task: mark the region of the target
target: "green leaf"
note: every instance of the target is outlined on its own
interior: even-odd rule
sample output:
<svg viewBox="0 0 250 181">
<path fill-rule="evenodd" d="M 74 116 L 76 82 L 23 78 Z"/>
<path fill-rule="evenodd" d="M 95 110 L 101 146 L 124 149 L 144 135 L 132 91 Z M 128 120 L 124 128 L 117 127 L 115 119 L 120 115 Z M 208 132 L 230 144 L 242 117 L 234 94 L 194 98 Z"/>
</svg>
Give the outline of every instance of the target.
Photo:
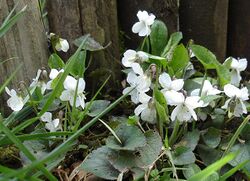
<svg viewBox="0 0 250 181">
<path fill-rule="evenodd" d="M 90 106 L 88 114 L 90 117 L 94 117 L 104 110 L 105 109 L 110 105 L 110 101 L 104 100 L 97 100 L 93 101 L 93 102 L 91 106 Z M 86 107 L 91 103 L 88 103 L 90 102 L 86 103 Z"/>
<path fill-rule="evenodd" d="M 163 57 L 168 57 L 168 55 L 172 54 L 175 48 L 181 40 L 183 37 L 182 33 L 180 32 L 176 32 L 172 34 L 171 35 L 168 42 L 161 55 Z"/>
<path fill-rule="evenodd" d="M 221 86 L 222 87 L 227 84 L 230 83 L 231 78 L 231 74 L 228 68 L 226 68 L 226 66 L 220 64 L 216 66 L 217 76 L 218 74 L 220 84 Z"/>
<path fill-rule="evenodd" d="M 182 171 L 184 176 L 185 176 L 186 179 L 188 179 L 197 173 L 201 171 L 200 167 L 194 163 L 193 163 L 191 164 L 190 164 L 184 167 L 184 168 L 188 168 L 187 169 Z"/>
<path fill-rule="evenodd" d="M 199 172 L 187 180 L 190 181 L 196 181 L 200 180 L 205 179 L 208 177 L 223 166 L 233 159 L 234 159 L 236 155 L 235 153 L 233 153 L 226 155 L 226 156 L 212 164 L 213 165 L 210 165 L 203 170 Z"/>
<path fill-rule="evenodd" d="M 243 162 L 248 160 L 249 162 L 250 154 L 250 150 L 248 145 L 244 144 L 238 144 L 234 145 L 231 149 L 230 152 L 239 152 L 237 156 L 232 160 L 228 163 L 234 167 Z M 245 166 L 245 167 L 249 172 L 250 170 L 250 163 L 248 162 Z"/>
<path fill-rule="evenodd" d="M 70 73 L 74 76 L 84 77 L 83 76 L 83 75 L 85 71 L 85 67 L 86 55 L 86 51 L 80 51 L 80 52 L 70 71 Z"/>
<path fill-rule="evenodd" d="M 216 69 L 216 66 L 220 63 L 217 60 L 215 55 L 210 51 L 206 48 L 202 46 L 198 45 L 191 45 L 190 47 L 194 54 L 197 58 L 203 65 L 206 69 Z"/>
<path fill-rule="evenodd" d="M 183 139 L 178 143 L 174 146 L 177 147 L 183 146 L 189 149 L 186 150 L 188 151 L 193 151 L 196 147 L 198 143 L 200 134 L 198 130 L 194 130 L 191 132 L 187 132 L 186 135 L 184 135 Z"/>
<path fill-rule="evenodd" d="M 222 152 L 213 148 L 207 147 L 209 146 L 199 144 L 198 147 L 198 151 L 199 155 L 204 163 L 204 164 L 208 166 L 209 165 L 220 159 L 222 155 Z"/>
<path fill-rule="evenodd" d="M 106 139 L 106 143 L 107 147 L 108 147 L 115 150 L 127 150 L 132 151 L 136 150 L 136 148 L 144 146 L 146 143 L 146 139 L 145 137 L 139 128 L 135 126 L 129 126 L 124 124 L 120 124 L 115 130 L 116 135 L 118 136 L 122 143 L 121 145 L 114 136 L 110 136 Z"/>
<path fill-rule="evenodd" d="M 157 89 L 155 89 L 154 92 L 155 104 L 157 113 L 159 117 L 160 123 L 158 123 L 163 125 L 163 123 L 169 123 L 170 120 L 169 119 L 168 114 L 166 109 L 167 107 L 167 103 L 165 98 L 161 91 L 160 91 Z"/>
<path fill-rule="evenodd" d="M 52 69 L 63 69 L 65 65 L 62 59 L 55 53 L 54 53 L 50 55 L 48 62 L 49 67 Z"/>
<path fill-rule="evenodd" d="M 140 154 L 138 156 L 136 161 L 138 166 L 143 168 L 148 167 L 157 159 L 161 151 L 162 145 L 162 141 L 160 135 L 156 132 L 151 130 L 146 132 L 145 133 L 146 141 L 146 145 L 137 149 L 138 150 Z"/>
<path fill-rule="evenodd" d="M 155 20 L 155 21 L 151 27 L 150 40 L 152 52 L 152 54 L 156 55 L 160 55 L 167 43 L 168 37 L 168 30 L 164 22 L 157 20 Z"/>
<path fill-rule="evenodd" d="M 106 47 L 104 47 L 98 42 L 93 38 L 89 35 L 91 34 L 87 34 L 85 35 L 80 37 L 75 40 L 74 41 L 73 43 L 78 47 L 80 46 L 82 41 L 86 38 L 87 38 L 86 44 L 82 47 L 82 49 L 90 51 L 97 51 L 105 49 L 108 45 L 109 47 L 109 43 Z"/>
<path fill-rule="evenodd" d="M 174 72 L 174 75 L 176 75 L 176 77 L 181 77 L 182 74 L 186 66 L 188 65 L 190 57 L 189 59 L 189 57 L 188 52 L 184 45 L 182 44 L 181 44 L 177 46 L 174 51 L 173 54 L 172 60 L 169 62 L 168 66 L 172 68 Z"/>
<path fill-rule="evenodd" d="M 191 151 L 188 150 L 183 153 L 177 156 L 178 155 L 173 154 L 173 160 L 175 165 L 184 165 L 194 163 L 196 159 L 194 153 Z"/>
<path fill-rule="evenodd" d="M 114 167 L 109 161 L 109 157 L 112 156 L 113 152 L 112 150 L 105 146 L 102 146 L 102 147 L 95 150 L 84 160 L 80 167 L 82 169 L 86 172 L 90 172 L 99 177 L 110 180 L 115 180 L 119 176 L 120 172 L 116 169 Z"/>
<path fill-rule="evenodd" d="M 218 129 L 211 127 L 209 128 L 208 128 L 207 132 L 203 134 L 202 135 L 203 140 L 206 144 L 208 146 L 212 148 L 216 148 L 220 143 L 221 139 L 221 131 Z"/>
</svg>

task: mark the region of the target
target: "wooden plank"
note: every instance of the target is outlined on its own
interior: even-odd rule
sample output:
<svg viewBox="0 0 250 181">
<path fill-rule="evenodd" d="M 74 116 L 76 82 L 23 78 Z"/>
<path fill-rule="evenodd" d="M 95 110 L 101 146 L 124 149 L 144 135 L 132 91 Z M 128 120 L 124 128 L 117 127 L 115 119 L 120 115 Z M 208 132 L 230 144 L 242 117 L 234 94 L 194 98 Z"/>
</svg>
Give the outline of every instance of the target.
<svg viewBox="0 0 250 181">
<path fill-rule="evenodd" d="M 180 29 L 184 35 L 184 42 L 187 43 L 189 39 L 193 39 L 196 43 L 202 45 L 206 47 L 216 54 L 217 58 L 221 61 L 224 61 L 226 53 L 227 39 L 227 24 L 228 4 L 228 0 L 180 0 Z"/>
<path fill-rule="evenodd" d="M 128 48 L 137 48 L 142 38 L 132 32 L 132 27 L 134 23 L 138 21 L 137 17 L 136 15 L 139 10 L 145 10 L 155 15 L 157 19 L 159 19 L 166 23 L 167 26 L 170 33 L 178 30 L 178 0 L 118 0 L 118 16 L 119 22 L 121 29 L 125 35 L 125 46 Z"/>
<path fill-rule="evenodd" d="M 228 36 L 228 48 L 227 55 L 230 56 L 239 57 L 241 58 L 246 57 L 249 62 L 250 58 L 250 20 L 249 22 L 250 16 L 250 1 L 246 1 L 242 0 L 241 1 L 237 0 L 230 0 L 229 3 L 229 20 L 228 27 L 229 25 Z M 250 67 L 248 63 L 248 70 L 250 70 Z"/>
<path fill-rule="evenodd" d="M 0 66 L 0 70 L 1 74 L 0 79 L 0 85 L 4 82 L 17 67 L 19 64 L 23 63 L 22 67 L 15 77 L 12 82 L 13 83 L 11 87 L 17 88 L 20 81 L 24 81 L 27 83 L 36 76 L 37 69 L 47 65 L 48 53 L 47 38 L 41 21 L 40 14 L 38 7 L 38 1 L 22 0 L 17 1 L 11 0 L 0 0 L 0 22 L 2 22 L 9 13 L 14 6 L 14 4 L 19 3 L 17 11 L 24 7 L 25 5 L 29 5 L 27 7 L 26 13 L 9 32 L 3 36 L 0 40 L 0 60 L 2 61 L 8 59 L 12 59 L 5 63 Z"/>
<path fill-rule="evenodd" d="M 116 0 L 111 0 L 107 1 L 101 0 L 80 0 L 82 1 L 74 0 L 69 0 L 65 1 L 57 0 L 48 1 L 48 14 L 50 29 L 51 31 L 56 33 L 69 40 L 71 48 L 70 55 L 75 51 L 73 44 L 72 46 L 72 41 L 80 36 L 84 34 L 90 33 L 94 38 L 102 44 L 106 46 L 109 42 L 113 43 L 106 50 L 94 53 L 94 58 L 88 70 L 87 76 L 91 71 L 92 77 L 86 82 L 91 82 L 91 89 L 93 90 L 100 85 L 100 82 L 103 82 L 107 74 L 112 74 L 112 79 L 110 88 L 116 88 L 119 83 L 115 80 L 120 80 L 120 69 L 119 44 L 118 31 L 116 7 Z M 93 78 L 97 73 L 100 77 Z M 86 85 L 88 86 L 90 85 L 90 83 Z"/>
</svg>

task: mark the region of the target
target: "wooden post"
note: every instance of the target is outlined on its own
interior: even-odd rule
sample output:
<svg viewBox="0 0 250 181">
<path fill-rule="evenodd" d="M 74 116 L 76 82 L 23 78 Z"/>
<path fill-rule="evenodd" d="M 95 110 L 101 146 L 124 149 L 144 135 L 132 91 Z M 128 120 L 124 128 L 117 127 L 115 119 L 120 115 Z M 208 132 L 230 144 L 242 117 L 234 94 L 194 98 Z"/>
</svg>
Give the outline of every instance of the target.
<svg viewBox="0 0 250 181">
<path fill-rule="evenodd" d="M 228 0 L 180 0 L 180 29 L 184 35 L 184 42 L 186 43 L 189 39 L 193 39 L 196 43 L 202 45 L 206 47 L 216 54 L 217 58 L 221 61 L 224 61 L 226 53 L 227 39 L 227 24 L 228 4 Z"/>
<path fill-rule="evenodd" d="M 21 69 L 17 74 L 13 80 L 13 84 L 9 86 L 12 87 L 14 84 L 16 88 L 18 83 L 18 82 L 23 80 L 27 83 L 36 76 L 37 70 L 43 66 L 47 66 L 48 55 L 47 40 L 41 20 L 41 17 L 39 9 L 38 1 L 22 0 L 15 1 L 11 0 L 0 0 L 0 22 L 2 22 L 12 9 L 18 1 L 18 6 L 17 11 L 27 5 L 27 9 L 25 15 L 18 21 L 16 25 L 3 36 L 0 40 L 0 60 L 3 61 L 9 59 L 11 59 L 0 66 L 0 70 L 1 74 L 0 79 L 0 84 L 2 84 L 18 66 L 22 63 L 23 65 Z"/>
<path fill-rule="evenodd" d="M 96 40 L 102 44 L 106 45 L 110 42 L 113 44 L 103 51 L 98 52 L 94 52 L 94 58 L 88 70 L 87 75 L 89 78 L 87 76 L 87 87 L 93 91 L 103 82 L 107 74 L 111 74 L 112 77 L 109 86 L 111 89 L 116 88 L 120 79 L 121 70 L 120 66 L 118 28 L 117 17 L 117 13 L 116 0 L 90 0 L 83 0 L 79 1 L 75 0 L 69 0 L 65 1 L 58 0 L 48 1 L 48 13 L 49 23 L 51 31 L 56 33 L 69 40 L 71 48 L 74 50 L 73 46 L 71 41 L 83 35 L 89 33 Z"/>
<path fill-rule="evenodd" d="M 133 33 L 132 31 L 132 27 L 134 23 L 138 21 L 138 19 L 136 15 L 139 10 L 145 10 L 155 15 L 157 19 L 162 20 L 167 26 L 170 33 L 177 31 L 179 28 L 178 17 L 179 19 L 178 10 L 178 1 L 180 0 L 118 0 L 118 13 L 119 21 L 121 28 L 121 29 L 125 34 L 125 43 L 126 47 L 131 48 L 137 48 L 141 39 L 138 35 Z"/>
<path fill-rule="evenodd" d="M 249 12 L 250 5 L 250 1 L 246 1 L 230 0 L 229 3 L 229 22 L 228 27 L 229 25 L 228 36 L 228 48 L 227 55 L 230 56 L 239 57 L 241 58 L 246 57 L 249 62 L 250 58 L 250 41 L 249 43 L 250 37 L 250 30 L 249 32 L 250 26 L 250 20 L 249 22 L 250 16 L 250 10 Z M 250 70 L 250 66 L 248 64 L 248 70 Z"/>
</svg>

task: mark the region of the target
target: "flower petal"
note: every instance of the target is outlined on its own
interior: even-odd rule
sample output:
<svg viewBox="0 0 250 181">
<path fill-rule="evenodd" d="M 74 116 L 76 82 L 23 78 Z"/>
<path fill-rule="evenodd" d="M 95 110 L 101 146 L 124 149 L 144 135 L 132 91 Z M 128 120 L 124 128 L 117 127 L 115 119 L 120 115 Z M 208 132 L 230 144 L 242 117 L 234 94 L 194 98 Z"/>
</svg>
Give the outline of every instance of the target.
<svg viewBox="0 0 250 181">
<path fill-rule="evenodd" d="M 224 86 L 224 91 L 227 96 L 231 98 L 237 95 L 239 95 L 240 90 L 236 87 L 234 85 L 228 84 Z"/>
<path fill-rule="evenodd" d="M 135 33 L 139 33 L 143 28 L 144 30 L 145 26 L 143 22 L 138 22 L 134 24 L 132 28 L 132 32 Z"/>
<path fill-rule="evenodd" d="M 161 86 L 165 89 L 170 90 L 171 86 L 171 79 L 169 75 L 170 74 L 168 74 L 164 72 L 165 73 L 162 73 L 159 77 L 159 82 Z"/>
<path fill-rule="evenodd" d="M 46 112 L 40 117 L 41 121 L 46 122 L 51 122 L 52 120 L 52 113 L 48 112 Z"/>
<path fill-rule="evenodd" d="M 184 80 L 182 79 L 175 79 L 177 80 L 173 80 L 171 84 L 171 89 L 177 91 L 181 90 L 182 89 L 184 84 Z"/>
</svg>

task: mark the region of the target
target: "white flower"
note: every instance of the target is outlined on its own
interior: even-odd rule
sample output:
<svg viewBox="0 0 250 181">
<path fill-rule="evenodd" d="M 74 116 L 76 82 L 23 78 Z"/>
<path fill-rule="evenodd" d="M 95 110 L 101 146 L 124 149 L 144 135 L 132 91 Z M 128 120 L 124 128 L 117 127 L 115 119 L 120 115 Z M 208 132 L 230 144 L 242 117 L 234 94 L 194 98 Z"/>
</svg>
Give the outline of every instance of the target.
<svg viewBox="0 0 250 181">
<path fill-rule="evenodd" d="M 59 38 L 59 41 L 56 43 L 55 48 L 58 52 L 59 51 L 67 52 L 69 48 L 69 44 L 67 40 L 65 39 Z"/>
<path fill-rule="evenodd" d="M 83 95 L 85 87 L 85 82 L 83 78 L 79 78 L 78 84 L 78 88 L 77 85 L 77 80 L 71 76 L 67 76 L 64 82 L 64 86 L 65 90 L 62 93 L 60 97 L 61 100 L 64 101 L 69 101 L 71 106 L 73 106 L 74 105 L 74 101 L 75 93 L 76 92 L 76 95 L 75 106 L 77 107 L 81 106 L 84 110 L 85 104 L 85 100 L 86 98 L 84 94 Z M 76 87 L 77 87 L 77 91 L 76 91 Z"/>
<path fill-rule="evenodd" d="M 248 89 L 245 87 L 244 87 L 240 89 L 230 84 L 228 84 L 224 86 L 224 91 L 225 93 L 229 98 L 222 107 L 224 109 L 228 109 L 229 107 L 229 113 L 231 113 L 232 112 L 234 116 L 239 117 L 244 113 L 245 114 L 247 113 L 246 104 L 245 106 L 244 101 L 248 100 L 249 98 L 248 99 L 249 94 L 248 93 Z"/>
<path fill-rule="evenodd" d="M 127 80 L 127 81 L 130 85 L 130 87 L 128 87 L 123 90 L 123 94 L 130 92 L 129 95 L 131 95 L 131 99 L 135 104 L 139 103 L 139 98 L 141 93 L 144 93 L 150 90 L 151 81 L 150 77 L 149 77 L 143 73 L 143 71 L 140 67 L 136 66 L 135 71 L 135 72 L 132 71 L 128 73 Z M 136 75 L 137 72 L 140 75 Z"/>
<path fill-rule="evenodd" d="M 170 92 L 168 91 L 178 91 L 182 89 L 184 84 L 184 83 L 183 79 L 177 79 L 172 81 L 170 76 L 168 75 L 170 74 L 168 74 L 164 72 L 165 73 L 162 73 L 159 77 L 159 81 L 160 85 L 164 88 L 160 91 L 165 95 L 163 96 L 168 97 L 168 95 L 166 95 Z"/>
<path fill-rule="evenodd" d="M 53 80 L 61 73 L 64 72 L 64 69 L 59 70 L 59 71 L 55 69 L 51 69 L 51 71 L 49 75 L 49 77 L 51 80 L 47 82 L 47 86 L 46 84 L 47 89 L 52 89 L 51 85 Z"/>
<path fill-rule="evenodd" d="M 183 94 L 172 90 L 171 92 L 170 90 L 167 98 L 169 106 L 170 105 L 174 105 L 176 106 L 172 112 L 171 115 L 171 120 L 175 122 L 176 118 L 181 122 L 186 121 L 190 121 L 193 116 L 194 121 L 195 120 L 197 120 L 197 115 L 194 110 L 195 109 L 199 107 L 202 107 L 203 102 L 201 101 L 199 96 L 193 96 L 187 97 L 185 98 Z"/>
<path fill-rule="evenodd" d="M 205 80 L 203 86 L 201 93 L 201 97 L 205 96 L 214 95 L 221 94 L 219 93 L 223 92 L 213 87 L 209 80 Z M 191 96 L 199 96 L 200 90 L 201 89 L 195 89 L 191 92 Z M 206 103 L 202 106 L 205 107 L 210 103 Z"/>
<path fill-rule="evenodd" d="M 48 112 L 46 112 L 41 116 L 40 120 L 41 118 L 41 121 L 45 122 L 45 128 L 49 130 L 51 132 L 56 132 L 60 127 L 60 121 L 61 120 L 57 119 L 52 120 L 52 113 Z"/>
<path fill-rule="evenodd" d="M 40 77 L 42 72 L 41 68 L 40 70 L 39 68 L 35 79 L 33 79 L 33 81 L 30 85 L 30 87 L 40 87 L 41 88 L 41 92 L 43 95 L 46 90 L 47 86 L 45 82 L 41 80 L 40 81 Z"/>
<path fill-rule="evenodd" d="M 243 59 L 236 60 L 238 59 L 232 58 L 231 67 L 232 71 L 231 72 L 231 84 L 236 85 L 234 86 L 239 86 L 239 84 L 242 78 L 241 77 L 240 72 L 244 71 L 247 67 L 247 59 L 243 58 Z"/>
<path fill-rule="evenodd" d="M 14 111 L 20 111 L 23 107 L 25 103 L 24 102 L 23 98 L 17 94 L 17 92 L 13 89 L 9 90 L 6 86 L 5 89 L 6 93 L 11 97 L 7 100 L 7 105 Z"/>
<path fill-rule="evenodd" d="M 153 14 L 148 14 L 148 12 L 146 11 L 138 11 L 137 16 L 139 20 L 139 22 L 135 23 L 132 28 L 133 33 L 139 33 L 139 36 L 148 36 L 151 32 L 150 26 L 154 23 L 155 17 Z"/>
<path fill-rule="evenodd" d="M 137 51 L 133 50 L 130 49 L 128 50 L 123 54 L 122 63 L 125 67 L 132 67 L 133 70 L 133 68 L 135 63 L 140 63 L 144 62 L 148 60 L 148 56 L 145 52 L 141 51 L 135 52 Z"/>
<path fill-rule="evenodd" d="M 144 93 L 142 93 L 139 99 L 139 100 L 141 103 L 142 104 L 138 105 L 134 111 L 135 115 L 138 116 L 141 114 L 141 118 L 142 120 L 153 124 L 156 123 L 156 111 L 153 101 L 152 103 L 152 98 L 146 94 Z"/>
</svg>

